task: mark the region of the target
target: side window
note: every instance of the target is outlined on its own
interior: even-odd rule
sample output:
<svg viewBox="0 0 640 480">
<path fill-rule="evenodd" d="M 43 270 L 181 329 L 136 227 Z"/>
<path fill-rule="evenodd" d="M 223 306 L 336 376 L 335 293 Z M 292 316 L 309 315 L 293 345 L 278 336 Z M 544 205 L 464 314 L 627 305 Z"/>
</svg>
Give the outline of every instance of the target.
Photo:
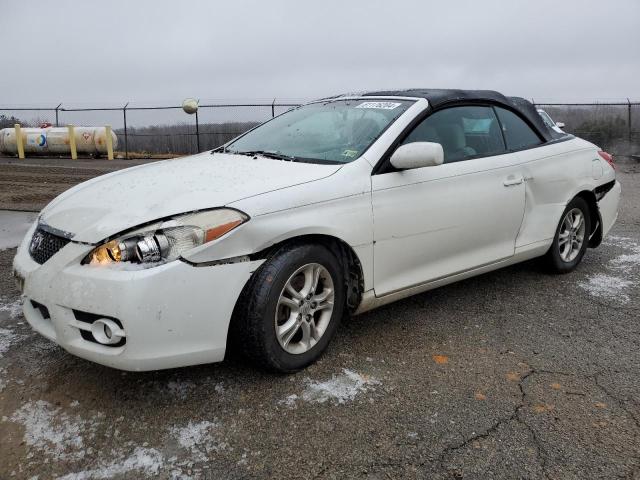
<svg viewBox="0 0 640 480">
<path fill-rule="evenodd" d="M 538 145 L 542 143 L 540 138 L 522 119 L 512 112 L 502 108 L 496 107 L 497 114 L 503 130 L 508 150 L 517 150 Z"/>
<path fill-rule="evenodd" d="M 417 142 L 432 142 L 441 144 L 444 151 L 444 162 L 449 163 L 483 156 L 487 156 L 505 153 L 506 150 L 498 121 L 492 108 L 481 106 L 463 106 L 448 108 L 434 113 L 421 122 L 407 137 L 402 144 Z"/>
</svg>

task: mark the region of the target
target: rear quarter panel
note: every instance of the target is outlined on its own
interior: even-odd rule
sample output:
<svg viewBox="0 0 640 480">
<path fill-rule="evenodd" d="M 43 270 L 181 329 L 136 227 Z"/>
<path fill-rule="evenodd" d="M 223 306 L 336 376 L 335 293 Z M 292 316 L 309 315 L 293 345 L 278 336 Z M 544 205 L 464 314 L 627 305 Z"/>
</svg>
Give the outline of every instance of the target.
<svg viewBox="0 0 640 480">
<path fill-rule="evenodd" d="M 519 156 L 526 182 L 525 213 L 522 226 L 516 241 L 516 249 L 536 248 L 551 244 L 560 218 L 567 204 L 581 191 L 591 191 L 598 185 L 607 181 L 612 169 L 597 154 L 597 147 L 579 138 L 575 138 L 568 140 L 519 152 Z"/>
<path fill-rule="evenodd" d="M 618 218 L 618 210 L 621 197 L 621 186 L 619 182 L 616 182 L 614 186 L 598 203 L 602 221 L 603 227 L 602 233 L 604 238 L 608 233 Z"/>
</svg>

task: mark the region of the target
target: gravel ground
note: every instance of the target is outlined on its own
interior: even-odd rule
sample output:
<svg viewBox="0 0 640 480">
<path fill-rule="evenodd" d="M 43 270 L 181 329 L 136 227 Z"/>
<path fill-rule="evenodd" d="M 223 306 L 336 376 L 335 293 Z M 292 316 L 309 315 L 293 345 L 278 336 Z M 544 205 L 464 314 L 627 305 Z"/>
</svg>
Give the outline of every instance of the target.
<svg viewBox="0 0 640 480">
<path fill-rule="evenodd" d="M 262 373 L 234 358 L 218 364 L 149 373 L 123 373 L 73 357 L 31 331 L 20 313 L 18 293 L 10 276 L 14 248 L 0 253 L 0 478 L 78 479 L 109 478 L 356 478 L 385 479 L 408 478 L 528 478 L 535 479 L 640 478 L 640 324 L 640 165 L 624 164 L 618 167 L 624 195 L 620 219 L 603 246 L 589 252 L 576 272 L 563 276 L 547 275 L 532 261 L 422 294 L 344 322 L 326 355 L 316 364 L 297 374 L 284 376 Z M 45 180 L 57 182 L 52 191 L 79 178 L 71 171 L 68 183 L 55 172 Z M 0 178 L 7 179 L 7 167 L 0 164 Z"/>
<path fill-rule="evenodd" d="M 14 157 L 0 157 L 0 209 L 39 211 L 54 197 L 76 184 L 100 175 L 124 168 L 154 161 L 155 160 L 131 160 L 79 159 L 31 158 L 20 160 Z"/>
</svg>

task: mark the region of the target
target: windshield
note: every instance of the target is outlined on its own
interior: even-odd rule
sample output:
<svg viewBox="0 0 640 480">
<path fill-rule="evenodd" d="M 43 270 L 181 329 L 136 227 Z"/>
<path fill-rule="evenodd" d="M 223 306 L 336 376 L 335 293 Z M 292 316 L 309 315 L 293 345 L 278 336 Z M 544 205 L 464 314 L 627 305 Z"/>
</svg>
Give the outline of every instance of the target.
<svg viewBox="0 0 640 480">
<path fill-rule="evenodd" d="M 404 112 L 414 102 L 405 100 L 373 101 L 359 99 L 357 100 L 333 100 L 306 105 L 290 111 L 271 120 L 249 132 L 234 142 L 226 146 L 225 151 L 232 153 L 254 153 L 287 160 L 323 163 L 348 163 L 359 157 L 382 133 L 386 128 Z"/>
</svg>

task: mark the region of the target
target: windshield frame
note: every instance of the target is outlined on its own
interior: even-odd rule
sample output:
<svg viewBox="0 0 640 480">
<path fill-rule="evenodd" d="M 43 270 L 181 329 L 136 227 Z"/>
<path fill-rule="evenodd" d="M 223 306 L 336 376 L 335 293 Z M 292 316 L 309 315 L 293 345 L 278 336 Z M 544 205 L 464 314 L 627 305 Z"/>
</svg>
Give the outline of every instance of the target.
<svg viewBox="0 0 640 480">
<path fill-rule="evenodd" d="M 356 95 L 352 96 L 346 96 L 332 97 L 320 99 L 296 106 L 257 125 L 213 150 L 209 153 L 248 154 L 243 152 L 235 152 L 229 149 L 231 145 L 256 129 L 274 120 L 295 110 L 308 106 L 318 104 L 327 104 L 336 102 L 353 101 L 400 101 L 409 103 L 403 112 L 394 119 L 386 124 L 380 131 L 376 137 L 362 150 L 358 156 L 346 162 L 332 160 L 313 158 L 308 158 L 296 156 L 284 161 L 296 161 L 302 163 L 306 163 L 332 165 L 345 165 L 353 162 L 363 157 L 372 146 L 385 134 L 387 130 L 410 111 L 419 99 L 412 97 L 388 96 L 369 96 Z M 273 159 L 272 157 L 264 157 Z"/>
<path fill-rule="evenodd" d="M 549 114 L 543 109 L 537 109 L 538 114 L 541 116 L 545 125 L 552 128 L 557 126 L 555 122 Z"/>
</svg>

